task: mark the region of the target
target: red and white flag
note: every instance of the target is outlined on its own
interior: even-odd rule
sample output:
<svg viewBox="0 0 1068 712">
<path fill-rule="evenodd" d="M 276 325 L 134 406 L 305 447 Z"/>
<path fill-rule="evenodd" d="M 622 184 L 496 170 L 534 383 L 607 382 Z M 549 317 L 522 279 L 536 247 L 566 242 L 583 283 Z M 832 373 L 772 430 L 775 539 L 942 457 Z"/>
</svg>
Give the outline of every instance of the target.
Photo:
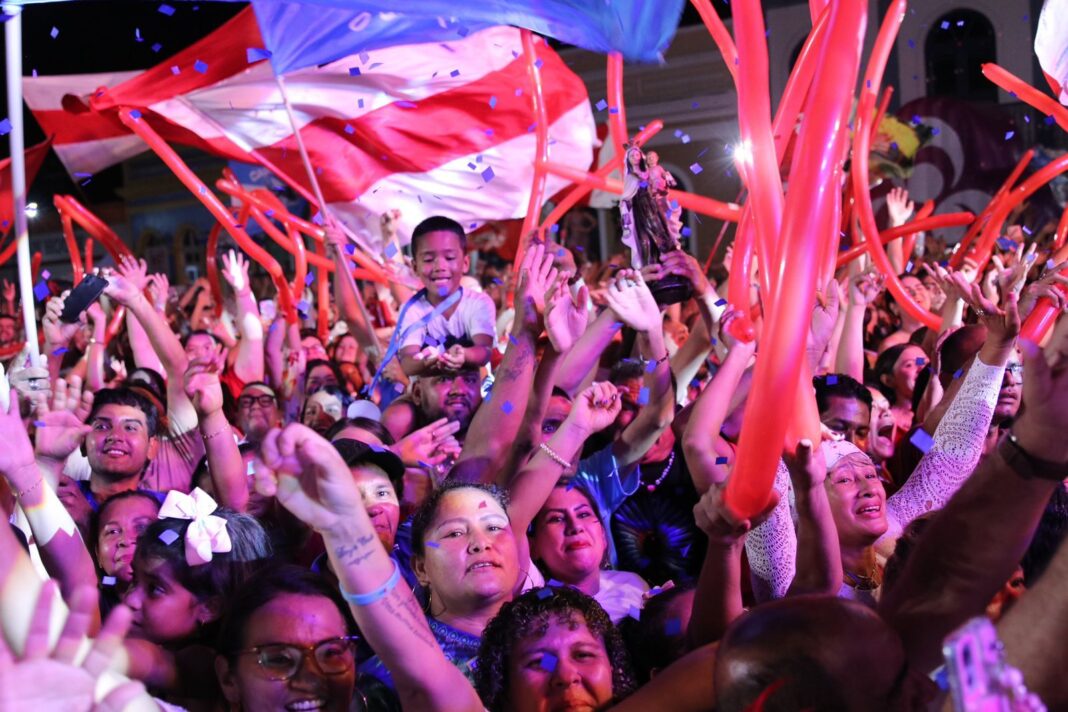
<svg viewBox="0 0 1068 712">
<path fill-rule="evenodd" d="M 443 214 L 459 220 L 468 229 L 486 220 L 520 218 L 525 212 L 533 177 L 535 130 L 529 82 L 518 29 L 496 26 L 460 40 L 380 49 L 284 76 L 285 86 L 326 201 L 355 229 L 376 240 L 378 215 L 393 207 L 402 211 L 401 233 L 405 235 L 426 215 Z M 249 9 L 216 32 L 153 69 L 132 77 L 128 74 L 25 78 L 26 101 L 45 128 L 56 134 L 56 149 L 71 174 L 91 173 L 145 148 L 109 111 L 120 106 L 137 108 L 167 140 L 196 145 L 228 158 L 250 160 L 246 152 L 257 152 L 307 188 L 308 182 L 275 78 L 261 48 L 258 29 Z M 584 170 L 589 167 L 597 135 L 585 86 L 550 47 L 539 41 L 537 47 L 549 125 L 551 159 Z M 64 93 L 81 95 L 95 110 L 78 116 L 62 109 L 80 103 Z M 568 182 L 550 177 L 546 196 L 564 188 Z"/>
</svg>

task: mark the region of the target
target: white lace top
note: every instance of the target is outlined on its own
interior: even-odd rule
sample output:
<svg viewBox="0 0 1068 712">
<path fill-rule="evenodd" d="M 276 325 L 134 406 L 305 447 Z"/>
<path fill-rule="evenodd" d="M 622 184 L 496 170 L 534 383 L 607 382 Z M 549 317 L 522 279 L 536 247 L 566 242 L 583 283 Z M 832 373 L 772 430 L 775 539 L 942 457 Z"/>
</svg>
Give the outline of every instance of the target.
<svg viewBox="0 0 1068 712">
<path fill-rule="evenodd" d="M 931 446 L 901 489 L 888 499 L 886 505 L 888 529 L 876 544 L 882 550 L 890 549 L 905 527 L 914 519 L 930 511 L 942 508 L 974 470 L 979 461 L 1001 387 L 1005 367 L 985 365 L 977 356 L 935 432 Z M 780 496 L 780 502 L 769 519 L 748 534 L 746 548 L 758 600 L 784 597 L 795 575 L 797 541 L 793 509 L 794 499 L 788 471 L 780 459 L 774 485 Z"/>
</svg>

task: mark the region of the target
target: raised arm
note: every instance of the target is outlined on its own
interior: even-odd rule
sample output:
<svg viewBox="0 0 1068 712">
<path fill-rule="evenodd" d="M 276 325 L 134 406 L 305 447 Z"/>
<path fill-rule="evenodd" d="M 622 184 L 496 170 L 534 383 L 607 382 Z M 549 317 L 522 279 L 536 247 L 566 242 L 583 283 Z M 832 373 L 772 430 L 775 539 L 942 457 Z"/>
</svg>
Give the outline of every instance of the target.
<svg viewBox="0 0 1068 712">
<path fill-rule="evenodd" d="M 546 255 L 544 244 L 534 244 L 525 253 L 515 302 L 516 314 L 511 341 L 496 373 L 491 397 L 481 405 L 472 420 L 465 438 L 463 451 L 457 464 L 468 463 L 455 471 L 459 479 L 492 482 L 496 478 L 497 470 L 518 438 L 527 408 L 536 369 L 535 342 L 541 331 L 545 295 L 556 279 L 557 271 L 552 265 L 552 255 Z"/>
<path fill-rule="evenodd" d="M 679 275 L 690 281 L 693 286 L 693 295 L 702 316 L 700 323 L 695 326 L 686 342 L 671 359 L 671 368 L 676 385 L 676 401 L 680 404 L 684 404 L 689 384 L 697 374 L 712 348 L 711 336 L 716 330 L 719 324 L 714 316 L 723 310 L 713 305 L 718 300 L 700 264 L 695 257 L 682 250 L 677 250 L 664 255 L 662 263 L 665 273 Z"/>
<path fill-rule="evenodd" d="M 646 364 L 639 404 L 641 408 L 637 416 L 623 431 L 613 446 L 613 453 L 621 470 L 637 464 L 670 425 L 674 417 L 674 392 L 672 386 L 668 352 L 664 342 L 661 313 L 658 306 L 639 272 L 632 270 L 621 270 L 607 289 L 607 300 L 611 309 L 623 322 L 636 331 L 639 355 Z"/>
<path fill-rule="evenodd" d="M 327 216 L 324 226 L 328 251 L 335 265 L 334 276 L 334 294 L 340 316 L 346 323 L 362 349 L 371 354 L 376 362 L 381 356 L 381 347 L 351 271 L 351 264 L 345 253 L 349 241 L 336 218 Z"/>
<path fill-rule="evenodd" d="M 914 201 L 910 200 L 907 189 L 895 186 L 886 197 L 886 203 L 889 215 L 889 227 L 899 227 L 905 224 L 913 214 L 915 209 Z M 895 272 L 901 274 L 910 255 L 904 255 L 904 238 L 898 238 L 887 244 L 886 251 Z M 878 239 L 878 236 L 864 236 L 868 239 Z"/>
<path fill-rule="evenodd" d="M 240 512 L 247 510 L 249 495 L 245 467 L 231 427 L 223 412 L 223 395 L 216 364 L 192 363 L 184 375 L 185 392 L 197 412 L 200 433 L 205 447 L 208 469 L 216 495 L 222 505 Z"/>
<path fill-rule="evenodd" d="M 540 448 L 523 468 L 511 478 L 510 489 L 509 517 L 515 531 L 525 531 L 545 502 L 561 477 L 573 473 L 584 443 L 589 436 L 605 428 L 613 422 L 621 409 L 621 399 L 616 389 L 610 382 L 594 383 L 575 398 L 571 412 L 550 439 Z"/>
<path fill-rule="evenodd" d="M 612 309 L 605 309 L 597 316 L 563 360 L 556 379 L 556 385 L 573 397 L 577 394 L 591 370 L 595 370 L 605 349 L 618 333 L 622 325 Z"/>
<path fill-rule="evenodd" d="M 864 318 L 867 310 L 882 292 L 882 276 L 868 272 L 864 272 L 851 278 L 849 284 L 849 299 L 845 314 L 843 328 L 837 350 L 837 356 L 835 364 L 835 373 L 845 374 L 862 383 L 864 379 Z"/>
<path fill-rule="evenodd" d="M 7 411 L 0 411 L 0 430 L 4 435 L 4 447 L 0 449 L 0 470 L 15 495 L 48 573 L 59 582 L 62 592 L 69 597 L 80 586 L 97 587 L 96 574 L 94 565 L 77 526 L 55 493 L 50 468 L 39 468 L 34 448 L 22 423 L 17 392 L 11 390 Z M 81 397 L 80 388 L 70 393 L 63 381 L 58 381 L 50 409 L 43 404 L 39 411 L 39 432 L 53 426 L 62 431 L 69 427 L 72 443 L 80 442 L 86 430 L 82 425 L 82 420 L 92 402 L 91 394 Z M 99 614 L 94 617 L 94 631 L 99 622 Z"/>
<path fill-rule="evenodd" d="M 47 363 L 50 380 L 54 381 L 60 377 L 61 366 L 63 359 L 63 355 L 74 336 L 81 327 L 81 323 L 77 322 L 70 324 L 61 321 L 60 316 L 64 307 L 64 299 L 60 297 L 53 297 L 46 303 L 45 312 L 42 322 L 42 330 L 44 338 L 44 355 L 47 359 Z"/>
<path fill-rule="evenodd" d="M 745 342 L 734 339 L 729 333 L 729 324 L 742 315 L 741 311 L 731 311 L 724 315 L 721 337 L 728 347 L 727 355 L 713 378 L 698 398 L 694 406 L 682 439 L 683 451 L 697 492 L 704 492 L 715 482 L 721 482 L 726 479 L 729 466 L 726 449 L 721 446 L 720 431 L 727 416 L 732 398 L 755 352 L 756 342 Z"/>
<path fill-rule="evenodd" d="M 264 377 L 264 338 L 263 327 L 256 301 L 252 293 L 249 277 L 249 264 L 245 257 L 232 251 L 223 255 L 224 277 L 233 290 L 237 310 L 236 321 L 240 337 L 236 349 L 236 357 L 233 364 L 234 373 L 242 382 L 262 381 Z"/>
<path fill-rule="evenodd" d="M 766 512 L 751 520 L 736 520 L 722 501 L 726 483 L 717 483 L 707 490 L 694 508 L 695 523 L 708 536 L 708 546 L 695 593 L 692 614 L 687 630 L 687 642 L 691 649 L 718 641 L 732 621 L 743 613 L 741 577 L 741 557 L 747 532 L 769 512 L 779 500 L 774 495 Z"/>
<path fill-rule="evenodd" d="M 795 497 L 798 520 L 797 529 L 797 554 L 796 573 L 787 595 L 810 594 L 836 595 L 842 585 L 842 567 L 839 541 L 825 486 L 827 470 L 822 450 L 807 440 L 800 440 L 795 456 L 784 452 L 784 460 L 789 471 Z"/>
<path fill-rule="evenodd" d="M 87 361 L 86 384 L 90 390 L 95 391 L 105 388 L 105 356 L 107 336 L 106 331 L 108 322 L 106 314 L 99 303 L 94 303 L 86 310 L 92 329 L 92 336 L 87 347 Z"/>
<path fill-rule="evenodd" d="M 920 515 L 943 506 L 978 464 L 997 401 L 1006 365 L 1014 349 L 1020 326 L 1016 303 L 1016 294 L 1008 295 L 1004 311 L 985 299 L 981 302 L 983 323 L 987 326 L 987 338 L 935 431 L 932 445 L 902 488 L 887 500 L 888 531 L 882 539 L 889 541 L 896 539 L 907 524 Z M 971 285 L 974 290 L 979 291 L 978 285 Z"/>
<path fill-rule="evenodd" d="M 273 495 L 290 512 L 321 534 L 333 569 L 360 631 L 391 673 L 404 709 L 466 712 L 482 708 L 475 691 L 460 671 L 447 660 L 429 629 L 426 619 L 408 585 L 398 585 L 398 569 L 380 542 L 367 515 L 348 467 L 330 444 L 305 426 L 294 424 L 282 430 L 273 430 L 264 440 L 256 470 L 256 487 L 263 495 Z"/>
<path fill-rule="evenodd" d="M 897 584 L 880 600 L 880 612 L 900 633 L 915 669 L 927 672 L 940 663 L 942 639 L 971 616 L 982 615 L 989 600 L 1015 569 L 1030 541 L 1054 488 L 1063 486 L 1063 475 L 1068 469 L 1068 406 L 1068 320 L 1060 319 L 1045 354 L 1029 342 L 1023 342 L 1025 372 L 1023 406 L 1010 434 L 1003 437 L 994 453 L 981 461 L 976 471 L 929 525 L 910 557 Z"/>
</svg>

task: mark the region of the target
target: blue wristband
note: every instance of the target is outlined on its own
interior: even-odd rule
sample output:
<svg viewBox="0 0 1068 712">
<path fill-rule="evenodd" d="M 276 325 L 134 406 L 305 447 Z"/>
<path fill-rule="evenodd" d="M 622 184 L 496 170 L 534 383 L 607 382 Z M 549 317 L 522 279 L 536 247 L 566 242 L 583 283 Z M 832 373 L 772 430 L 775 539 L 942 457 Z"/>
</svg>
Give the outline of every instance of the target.
<svg viewBox="0 0 1068 712">
<path fill-rule="evenodd" d="M 400 577 L 399 565 L 393 560 L 394 569 L 392 574 L 383 586 L 370 592 L 363 594 L 355 594 L 347 592 L 343 587 L 339 580 L 339 589 L 342 596 L 347 602 L 357 606 L 366 606 L 375 603 L 383 598 L 396 587 Z"/>
</svg>

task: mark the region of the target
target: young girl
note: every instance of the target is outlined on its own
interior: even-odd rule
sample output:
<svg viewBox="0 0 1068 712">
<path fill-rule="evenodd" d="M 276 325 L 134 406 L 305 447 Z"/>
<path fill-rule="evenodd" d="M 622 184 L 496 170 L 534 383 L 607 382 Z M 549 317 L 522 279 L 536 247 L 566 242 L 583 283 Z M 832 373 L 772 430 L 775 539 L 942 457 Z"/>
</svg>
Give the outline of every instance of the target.
<svg viewBox="0 0 1068 712">
<path fill-rule="evenodd" d="M 219 508 L 203 490 L 195 489 L 192 495 L 171 492 L 160 511 L 160 518 L 147 527 L 138 539 L 132 569 L 132 581 L 123 601 L 133 612 L 133 621 L 126 645 L 130 660 L 130 676 L 142 680 L 165 699 L 178 691 L 201 698 L 216 698 L 215 679 L 210 650 L 225 603 L 271 553 L 266 533 L 257 520 L 250 516 Z"/>
</svg>

